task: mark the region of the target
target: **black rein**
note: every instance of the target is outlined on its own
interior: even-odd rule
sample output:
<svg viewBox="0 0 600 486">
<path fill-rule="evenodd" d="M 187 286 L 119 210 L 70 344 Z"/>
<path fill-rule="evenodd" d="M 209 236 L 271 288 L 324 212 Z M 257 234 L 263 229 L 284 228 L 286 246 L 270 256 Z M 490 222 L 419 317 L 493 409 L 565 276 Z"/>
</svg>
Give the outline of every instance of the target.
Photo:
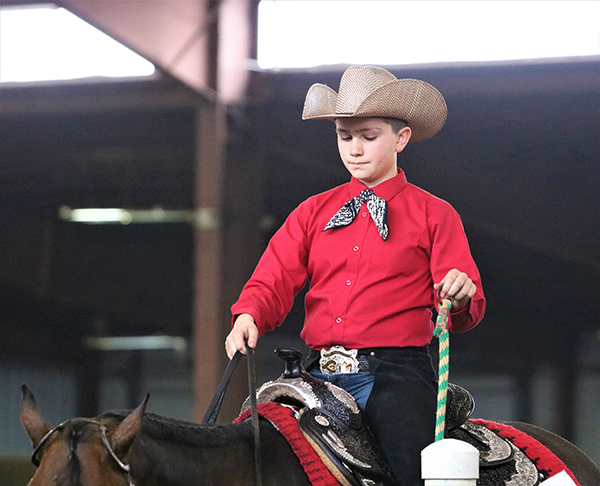
<svg viewBox="0 0 600 486">
<path fill-rule="evenodd" d="M 259 419 L 257 408 L 256 383 L 256 371 L 254 351 L 246 342 L 246 348 L 248 359 L 248 377 L 251 417 L 254 435 L 255 474 L 256 486 L 262 486 L 262 470 Z M 216 420 L 221 407 L 224 396 L 232 374 L 242 355 L 238 350 L 230 361 L 218 386 L 214 396 L 207 410 L 201 423 L 214 423 Z"/>
</svg>

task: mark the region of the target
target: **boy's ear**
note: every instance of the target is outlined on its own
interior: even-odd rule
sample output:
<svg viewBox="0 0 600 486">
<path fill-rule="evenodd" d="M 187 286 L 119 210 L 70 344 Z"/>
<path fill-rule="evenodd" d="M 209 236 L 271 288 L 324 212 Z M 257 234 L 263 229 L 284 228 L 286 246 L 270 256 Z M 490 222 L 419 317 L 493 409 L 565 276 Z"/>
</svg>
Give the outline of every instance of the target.
<svg viewBox="0 0 600 486">
<path fill-rule="evenodd" d="M 397 136 L 396 153 L 402 152 L 402 151 L 408 143 L 411 137 L 412 132 L 409 126 L 404 127 L 398 132 Z"/>
</svg>

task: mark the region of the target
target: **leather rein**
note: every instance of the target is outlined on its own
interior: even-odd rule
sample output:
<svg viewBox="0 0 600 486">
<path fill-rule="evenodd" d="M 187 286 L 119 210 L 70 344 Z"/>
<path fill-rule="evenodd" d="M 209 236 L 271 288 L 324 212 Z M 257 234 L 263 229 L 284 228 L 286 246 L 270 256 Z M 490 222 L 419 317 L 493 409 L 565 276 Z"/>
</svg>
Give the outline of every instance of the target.
<svg viewBox="0 0 600 486">
<path fill-rule="evenodd" d="M 248 379 L 250 403 L 251 418 L 254 434 L 255 477 L 255 482 L 256 486 L 262 486 L 262 470 L 260 437 L 259 418 L 257 409 L 256 380 L 256 372 L 254 350 L 246 344 L 246 349 L 248 361 Z M 224 396 L 232 374 L 242 354 L 239 350 L 230 361 L 218 386 L 214 396 L 206 411 L 201 423 L 214 423 L 216 420 L 221 407 Z"/>
<path fill-rule="evenodd" d="M 90 424 L 97 425 L 99 428 L 102 442 L 109 455 L 119 468 L 123 474 L 127 482 L 128 486 L 134 486 L 131 474 L 131 468 L 129 464 L 125 464 L 116 456 L 109 443 L 106 435 L 108 428 L 101 422 L 89 419 L 85 419 L 84 421 Z M 64 422 L 51 430 L 42 438 L 32 453 L 31 460 L 36 467 L 39 467 L 40 463 L 40 455 L 41 451 L 48 441 L 51 436 L 56 432 L 63 429 L 68 422 Z"/>
</svg>

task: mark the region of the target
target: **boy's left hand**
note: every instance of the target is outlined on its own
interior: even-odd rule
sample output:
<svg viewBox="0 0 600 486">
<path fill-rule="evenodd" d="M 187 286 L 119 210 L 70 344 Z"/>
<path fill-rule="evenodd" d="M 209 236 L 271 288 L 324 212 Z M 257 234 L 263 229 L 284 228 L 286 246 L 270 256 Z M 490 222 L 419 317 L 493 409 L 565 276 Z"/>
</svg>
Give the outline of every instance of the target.
<svg viewBox="0 0 600 486">
<path fill-rule="evenodd" d="M 452 309 L 456 311 L 461 310 L 468 306 L 477 289 L 476 285 L 472 281 L 467 274 L 456 269 L 451 269 L 439 283 L 434 284 L 434 289 L 439 290 L 440 298 L 443 299 L 447 298 L 452 300 Z"/>
</svg>

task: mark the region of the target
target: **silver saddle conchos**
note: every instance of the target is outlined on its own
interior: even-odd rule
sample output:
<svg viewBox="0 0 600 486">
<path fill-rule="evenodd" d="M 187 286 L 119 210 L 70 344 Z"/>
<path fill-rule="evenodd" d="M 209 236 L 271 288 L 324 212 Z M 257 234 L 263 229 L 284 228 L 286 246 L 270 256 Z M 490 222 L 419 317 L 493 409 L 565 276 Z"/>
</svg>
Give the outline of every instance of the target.
<svg viewBox="0 0 600 486">
<path fill-rule="evenodd" d="M 265 383 L 257 391 L 257 403 L 275 402 L 291 406 L 298 410 L 297 417 L 300 430 L 337 480 L 344 486 L 387 486 L 393 484 L 391 473 L 379 445 L 366 425 L 358 407 L 352 396 L 344 390 L 330 383 L 319 380 L 305 371 L 301 363 L 302 354 L 299 350 L 290 348 L 281 348 L 276 350 L 277 355 L 286 362 L 284 373 L 276 380 Z M 242 405 L 242 413 L 249 407 L 249 399 Z"/>
<path fill-rule="evenodd" d="M 462 440 L 472 445 L 479 451 L 480 477 L 477 484 L 483 486 L 493 485 L 520 486 L 537 486 L 542 478 L 533 461 L 520 449 L 511 442 L 482 425 L 468 421 L 456 428 L 447 432 L 446 437 Z"/>
</svg>

